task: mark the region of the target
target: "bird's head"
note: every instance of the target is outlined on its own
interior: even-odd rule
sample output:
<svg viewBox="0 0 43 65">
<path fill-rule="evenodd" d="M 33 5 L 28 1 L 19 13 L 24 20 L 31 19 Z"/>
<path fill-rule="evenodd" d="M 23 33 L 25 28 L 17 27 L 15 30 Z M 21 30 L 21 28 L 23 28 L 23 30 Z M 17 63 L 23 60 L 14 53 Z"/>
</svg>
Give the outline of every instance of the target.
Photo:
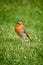
<svg viewBox="0 0 43 65">
<path fill-rule="evenodd" d="M 19 20 L 18 22 L 17 20 L 17 24 L 22 25 L 22 21 Z"/>
</svg>

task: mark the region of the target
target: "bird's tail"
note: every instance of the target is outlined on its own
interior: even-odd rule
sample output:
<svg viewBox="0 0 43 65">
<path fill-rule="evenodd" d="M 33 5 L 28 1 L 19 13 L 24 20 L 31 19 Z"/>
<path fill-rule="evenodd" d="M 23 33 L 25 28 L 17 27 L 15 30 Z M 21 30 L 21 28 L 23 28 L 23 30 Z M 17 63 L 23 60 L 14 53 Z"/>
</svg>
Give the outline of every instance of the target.
<svg viewBox="0 0 43 65">
<path fill-rule="evenodd" d="M 32 41 L 29 35 L 27 33 L 27 37 L 31 40 L 29 41 Z"/>
<path fill-rule="evenodd" d="M 32 41 L 30 37 L 26 31 L 23 32 L 26 33 L 27 37 L 31 40 L 29 41 Z"/>
</svg>

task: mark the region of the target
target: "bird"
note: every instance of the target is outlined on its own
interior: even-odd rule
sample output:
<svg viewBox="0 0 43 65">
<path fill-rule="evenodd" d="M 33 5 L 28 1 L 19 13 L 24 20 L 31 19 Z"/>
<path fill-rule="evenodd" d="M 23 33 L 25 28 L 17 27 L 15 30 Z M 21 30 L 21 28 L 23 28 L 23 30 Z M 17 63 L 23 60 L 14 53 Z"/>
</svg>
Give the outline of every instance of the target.
<svg viewBox="0 0 43 65">
<path fill-rule="evenodd" d="M 30 40 L 31 41 L 32 41 L 25 28 L 21 20 L 17 21 L 17 22 L 14 28 L 15 31 L 20 37 L 25 38 L 27 36 Z"/>
</svg>

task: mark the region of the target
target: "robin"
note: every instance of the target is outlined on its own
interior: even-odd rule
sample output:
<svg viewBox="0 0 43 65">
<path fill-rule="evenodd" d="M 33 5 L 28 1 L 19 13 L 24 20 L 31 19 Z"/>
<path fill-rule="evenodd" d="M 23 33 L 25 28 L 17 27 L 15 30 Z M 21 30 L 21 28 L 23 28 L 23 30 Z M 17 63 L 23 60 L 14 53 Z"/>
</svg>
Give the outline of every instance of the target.
<svg viewBox="0 0 43 65">
<path fill-rule="evenodd" d="M 31 39 L 24 27 L 22 23 L 22 21 L 18 21 L 16 24 L 14 29 L 16 33 L 20 36 L 24 38 L 25 37 L 27 36 L 30 40 L 31 40 Z"/>
</svg>

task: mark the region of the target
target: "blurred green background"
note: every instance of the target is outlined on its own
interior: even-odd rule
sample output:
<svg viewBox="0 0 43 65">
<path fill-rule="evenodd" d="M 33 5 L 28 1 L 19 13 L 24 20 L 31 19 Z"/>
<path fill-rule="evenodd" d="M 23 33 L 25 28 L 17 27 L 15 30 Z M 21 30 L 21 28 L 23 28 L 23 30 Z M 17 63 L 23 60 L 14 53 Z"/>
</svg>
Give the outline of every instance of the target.
<svg viewBox="0 0 43 65">
<path fill-rule="evenodd" d="M 0 65 L 43 65 L 43 0 L 0 0 Z M 28 32 L 32 39 L 32 41 L 31 43 L 27 37 L 24 41 L 23 39 L 21 40 L 19 36 L 15 33 L 14 28 L 15 25 L 18 20 L 21 20 L 26 28 Z"/>
</svg>

